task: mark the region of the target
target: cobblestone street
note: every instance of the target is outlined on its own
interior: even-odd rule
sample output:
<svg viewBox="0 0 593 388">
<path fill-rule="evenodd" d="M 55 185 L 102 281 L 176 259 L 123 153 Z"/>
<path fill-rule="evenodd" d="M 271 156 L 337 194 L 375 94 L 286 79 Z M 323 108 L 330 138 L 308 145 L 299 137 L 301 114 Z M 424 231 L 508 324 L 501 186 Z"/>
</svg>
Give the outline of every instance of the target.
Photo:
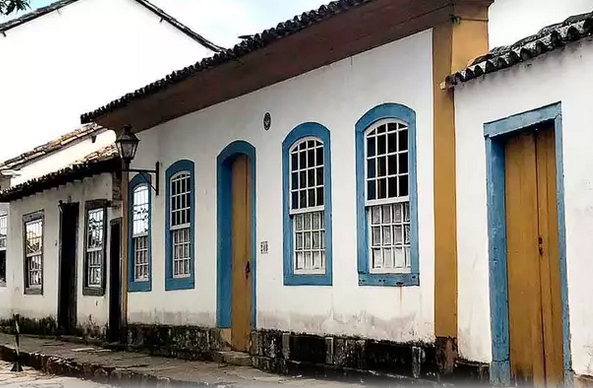
<svg viewBox="0 0 593 388">
<path fill-rule="evenodd" d="M 109 388 L 110 386 L 89 381 L 73 378 L 49 375 L 43 373 L 27 367 L 25 367 L 23 372 L 14 373 L 10 371 L 12 367 L 12 363 L 0 361 L 0 387 L 25 387 L 34 388 L 38 387 L 49 388 Z"/>
</svg>

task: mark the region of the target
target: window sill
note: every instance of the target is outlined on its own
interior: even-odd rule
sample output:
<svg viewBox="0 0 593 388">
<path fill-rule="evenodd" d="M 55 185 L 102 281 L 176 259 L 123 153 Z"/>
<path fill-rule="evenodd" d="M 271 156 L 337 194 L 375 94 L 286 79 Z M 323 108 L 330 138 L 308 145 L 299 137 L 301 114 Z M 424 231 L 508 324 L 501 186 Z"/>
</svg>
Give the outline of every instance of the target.
<svg viewBox="0 0 593 388">
<path fill-rule="evenodd" d="M 41 288 L 25 288 L 24 293 L 26 295 L 43 295 L 43 289 Z"/>
<path fill-rule="evenodd" d="M 287 286 L 332 286 L 332 278 L 331 274 L 304 274 L 300 275 L 294 274 L 284 274 L 284 285 Z"/>
<path fill-rule="evenodd" d="M 375 286 L 398 287 L 406 287 L 419 286 L 419 273 L 386 274 L 380 274 L 358 273 L 359 281 L 359 286 Z"/>
<path fill-rule="evenodd" d="M 83 290 L 83 296 L 94 296 L 101 297 L 105 295 L 105 291 L 104 288 L 94 287 L 84 287 Z"/>
<path fill-rule="evenodd" d="M 151 292 L 152 290 L 152 284 L 151 280 L 147 280 L 149 281 L 133 281 L 129 283 L 128 288 L 128 292 L 132 293 Z"/>
<path fill-rule="evenodd" d="M 166 279 L 165 289 L 166 291 L 185 290 L 194 289 L 194 280 L 192 276 L 187 278 L 172 278 Z"/>
</svg>

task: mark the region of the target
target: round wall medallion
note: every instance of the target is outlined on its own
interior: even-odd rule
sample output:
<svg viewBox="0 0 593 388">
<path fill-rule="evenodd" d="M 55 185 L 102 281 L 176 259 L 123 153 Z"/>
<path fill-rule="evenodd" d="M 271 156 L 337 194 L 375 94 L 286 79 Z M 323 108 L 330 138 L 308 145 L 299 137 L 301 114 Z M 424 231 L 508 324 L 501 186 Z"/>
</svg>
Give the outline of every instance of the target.
<svg viewBox="0 0 593 388">
<path fill-rule="evenodd" d="M 263 123 L 264 128 L 267 132 L 270 129 L 271 125 L 271 114 L 268 112 L 266 112 L 264 116 Z"/>
</svg>

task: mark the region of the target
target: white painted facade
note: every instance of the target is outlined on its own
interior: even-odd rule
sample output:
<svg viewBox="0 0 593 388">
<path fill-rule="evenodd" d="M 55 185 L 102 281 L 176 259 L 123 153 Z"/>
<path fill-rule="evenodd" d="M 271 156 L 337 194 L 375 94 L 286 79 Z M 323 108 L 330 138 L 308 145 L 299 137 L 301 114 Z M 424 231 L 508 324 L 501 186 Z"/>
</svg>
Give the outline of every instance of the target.
<svg viewBox="0 0 593 388">
<path fill-rule="evenodd" d="M 244 140 L 256 147 L 257 159 L 256 181 L 257 243 L 257 328 L 321 334 L 344 334 L 401 341 L 434 341 L 433 122 L 432 31 L 424 31 L 249 94 L 170 121 L 138 134 L 141 143 L 132 167 L 151 168 L 157 159 L 165 170 L 177 160 L 188 159 L 195 162 L 195 226 L 195 290 L 165 291 L 164 237 L 165 182 L 161 183 L 161 196 L 153 196 L 152 231 L 152 292 L 129 293 L 128 309 L 129 323 L 216 326 L 217 232 L 216 157 L 227 145 L 236 140 Z M 419 219 L 420 287 L 362 287 L 358 285 L 356 251 L 355 122 L 373 107 L 388 102 L 403 104 L 414 110 L 417 116 L 417 167 Z M 311 121 L 321 123 L 331 131 L 333 247 L 333 286 L 283 286 L 282 172 L 282 141 L 293 128 L 302 123 Z M 271 112 L 272 126 L 268 132 L 263 129 L 262 120 L 265 112 Z M 269 254 L 259 254 L 260 241 L 269 241 Z"/>
<path fill-rule="evenodd" d="M 562 103 L 562 126 L 564 177 L 564 188 L 570 341 L 572 368 L 577 375 L 593 375 L 593 330 L 590 323 L 593 319 L 593 311 L 589 306 L 593 288 L 590 275 L 593 271 L 593 263 L 589 258 L 593 243 L 589 231 L 593 230 L 593 157 L 587 145 L 593 143 L 593 129 L 588 85 L 593 84 L 593 74 L 589 71 L 593 65 L 593 43 L 589 38 L 565 48 L 455 88 L 456 123 L 458 262 L 459 279 L 458 336 L 459 350 L 462 357 L 474 361 L 491 362 L 491 337 L 490 328 L 486 164 L 485 143 L 483 124 L 489 122 L 558 102 Z"/>
<path fill-rule="evenodd" d="M 78 202 L 80 206 L 77 254 L 77 320 L 79 325 L 89 328 L 90 322 L 102 329 L 108 322 L 109 279 L 107 278 L 105 296 L 83 296 L 82 291 L 83 277 L 85 273 L 84 264 L 84 248 L 85 202 L 96 199 L 112 199 L 113 180 L 109 172 L 89 178 L 85 178 L 83 182 L 72 183 L 12 202 L 9 208 L 9 223 L 7 253 L 7 287 L 0 287 L 0 318 L 6 319 L 17 313 L 26 318 L 41 319 L 51 317 L 57 320 L 58 298 L 60 227 L 60 211 L 58 205 L 60 200 L 66 202 Z M 23 216 L 42 210 L 44 215 L 43 236 L 43 295 L 24 294 Z M 107 226 L 111 219 L 119 217 L 120 209 L 107 208 Z M 105 242 L 109 242 L 109 227 Z"/>
<path fill-rule="evenodd" d="M 189 65 L 213 53 L 200 44 L 133 0 L 81 0 L 13 28 L 0 35 L 0 51 L 4 60 L 0 62 L 0 73 L 5 75 L 2 80 L 0 94 L 0 106 L 7 107 L 0 116 L 0 130 L 2 134 L 2 144 L 0 148 L 0 160 L 5 160 L 79 127 L 81 112 L 86 112 L 166 75 L 173 71 Z"/>
</svg>

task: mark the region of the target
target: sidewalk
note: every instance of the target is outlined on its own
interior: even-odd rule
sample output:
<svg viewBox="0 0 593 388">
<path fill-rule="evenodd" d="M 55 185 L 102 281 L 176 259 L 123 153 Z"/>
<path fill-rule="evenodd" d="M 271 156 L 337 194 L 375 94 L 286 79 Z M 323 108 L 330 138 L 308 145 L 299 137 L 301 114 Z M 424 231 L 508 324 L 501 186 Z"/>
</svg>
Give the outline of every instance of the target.
<svg viewBox="0 0 593 388">
<path fill-rule="evenodd" d="M 301 387 L 356 388 L 365 386 L 363 382 L 353 383 L 274 375 L 248 367 L 224 365 L 216 363 L 189 361 L 149 356 L 137 353 L 114 351 L 97 347 L 53 340 L 22 336 L 20 343 L 21 360 L 23 364 L 50 374 L 82 378 L 112 385 L 169 386 L 193 386 L 236 387 L 251 387 L 274 386 Z M 6 361 L 14 361 L 15 357 L 14 335 L 0 334 L 0 357 Z"/>
</svg>

